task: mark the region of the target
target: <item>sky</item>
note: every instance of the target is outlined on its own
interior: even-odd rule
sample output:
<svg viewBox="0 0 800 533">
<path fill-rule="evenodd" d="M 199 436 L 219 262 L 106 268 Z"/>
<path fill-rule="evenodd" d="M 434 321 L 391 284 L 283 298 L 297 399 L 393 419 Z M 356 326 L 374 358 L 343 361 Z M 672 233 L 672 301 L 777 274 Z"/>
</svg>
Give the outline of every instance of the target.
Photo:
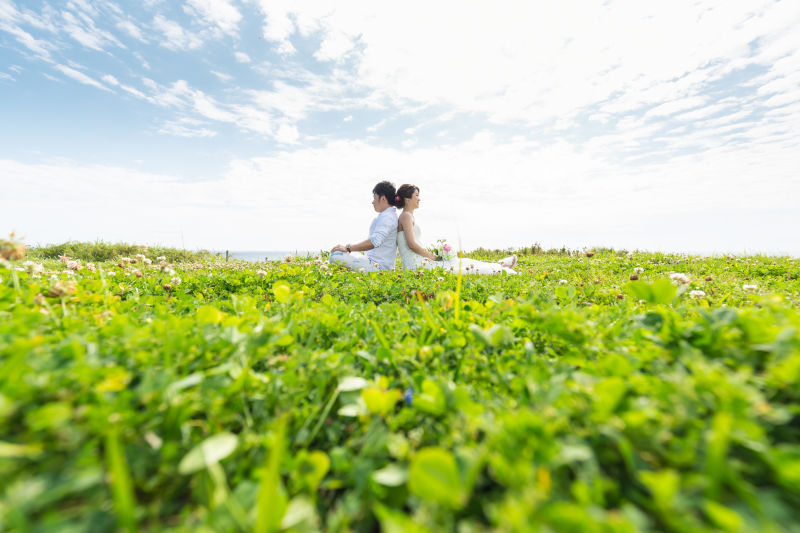
<svg viewBox="0 0 800 533">
<path fill-rule="evenodd" d="M 427 244 L 443 238 L 460 247 L 590 247 L 712 253 L 800 253 L 800 1 L 647 1 L 633 0 L 534 2 L 365 2 L 257 0 L 0 1 L 0 233 L 16 232 L 31 244 L 105 240 L 218 250 L 316 250 L 364 240 L 373 217 L 371 189 L 381 180 L 418 185 L 422 202 L 415 216 Z"/>
</svg>

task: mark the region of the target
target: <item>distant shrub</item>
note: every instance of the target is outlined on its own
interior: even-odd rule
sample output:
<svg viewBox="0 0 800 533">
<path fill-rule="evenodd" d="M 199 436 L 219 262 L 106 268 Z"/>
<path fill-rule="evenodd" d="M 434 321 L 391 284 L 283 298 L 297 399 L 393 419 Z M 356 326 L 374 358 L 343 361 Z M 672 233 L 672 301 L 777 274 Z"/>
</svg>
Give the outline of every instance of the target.
<svg viewBox="0 0 800 533">
<path fill-rule="evenodd" d="M 56 259 L 63 255 L 86 262 L 93 262 L 112 261 L 122 257 L 132 257 L 138 254 L 144 254 L 148 257 L 152 258 L 163 256 L 171 263 L 190 262 L 204 260 L 225 260 L 220 254 L 214 254 L 206 250 L 193 251 L 156 245 L 142 245 L 123 243 L 107 243 L 102 241 L 85 242 L 70 241 L 62 244 L 37 245 L 28 250 L 27 257 L 33 260 Z"/>
</svg>

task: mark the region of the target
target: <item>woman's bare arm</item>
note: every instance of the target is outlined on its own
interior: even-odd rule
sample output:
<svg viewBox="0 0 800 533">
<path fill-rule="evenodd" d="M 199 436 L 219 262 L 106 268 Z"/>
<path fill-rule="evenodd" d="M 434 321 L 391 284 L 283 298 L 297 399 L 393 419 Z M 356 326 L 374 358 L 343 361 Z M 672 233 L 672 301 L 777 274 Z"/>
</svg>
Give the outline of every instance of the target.
<svg viewBox="0 0 800 533">
<path fill-rule="evenodd" d="M 413 217 L 408 213 L 402 213 L 399 218 L 399 221 L 402 226 L 405 235 L 406 241 L 410 249 L 416 253 L 431 260 L 435 260 L 436 256 L 427 251 L 426 249 L 416 242 L 413 230 Z"/>
</svg>

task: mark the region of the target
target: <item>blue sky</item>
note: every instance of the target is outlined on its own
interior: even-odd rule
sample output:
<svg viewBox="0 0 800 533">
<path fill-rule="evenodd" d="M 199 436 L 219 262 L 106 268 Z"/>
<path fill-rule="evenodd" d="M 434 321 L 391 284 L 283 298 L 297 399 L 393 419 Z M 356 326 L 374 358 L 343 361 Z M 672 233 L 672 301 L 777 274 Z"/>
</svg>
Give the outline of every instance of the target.
<svg viewBox="0 0 800 533">
<path fill-rule="evenodd" d="M 417 216 L 426 241 L 446 238 L 463 246 L 604 246 L 681 251 L 755 251 L 799 253 L 800 183 L 800 3 L 785 1 L 643 3 L 632 1 L 534 3 L 500 2 L 479 7 L 452 2 L 322 2 L 246 0 L 12 2 L 0 0 L 0 182 L 12 202 L 0 212 L 0 231 L 15 230 L 30 242 L 106 239 L 225 249 L 315 249 L 363 239 L 372 216 L 370 189 L 380 179 L 418 184 L 424 203 Z"/>
</svg>

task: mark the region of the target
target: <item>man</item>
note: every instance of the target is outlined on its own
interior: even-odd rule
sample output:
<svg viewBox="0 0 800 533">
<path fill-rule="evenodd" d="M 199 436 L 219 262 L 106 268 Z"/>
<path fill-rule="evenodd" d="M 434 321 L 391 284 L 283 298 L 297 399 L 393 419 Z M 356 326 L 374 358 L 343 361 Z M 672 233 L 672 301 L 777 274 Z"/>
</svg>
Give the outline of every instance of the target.
<svg viewBox="0 0 800 533">
<path fill-rule="evenodd" d="M 330 263 L 345 266 L 351 270 L 370 272 L 393 269 L 395 265 L 397 249 L 397 236 L 398 218 L 395 208 L 401 201 L 396 195 L 395 185 L 388 181 L 382 181 L 376 185 L 373 191 L 373 199 L 372 204 L 378 215 L 373 221 L 370 227 L 369 238 L 359 243 L 335 246 L 331 251 L 330 258 Z"/>
</svg>

